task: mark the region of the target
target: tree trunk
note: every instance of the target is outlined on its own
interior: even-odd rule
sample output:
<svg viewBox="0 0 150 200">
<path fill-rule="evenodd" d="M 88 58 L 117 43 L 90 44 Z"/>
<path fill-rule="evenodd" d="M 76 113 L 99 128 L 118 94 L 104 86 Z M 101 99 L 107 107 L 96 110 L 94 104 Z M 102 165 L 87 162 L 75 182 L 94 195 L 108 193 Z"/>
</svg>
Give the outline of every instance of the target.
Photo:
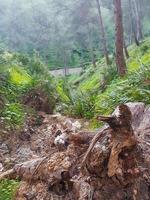
<svg viewBox="0 0 150 200">
<path fill-rule="evenodd" d="M 93 46 L 92 42 L 91 31 L 88 23 L 87 25 L 88 38 L 89 42 L 90 54 L 92 62 L 94 68 L 96 68 L 96 55 L 95 55 Z"/>
<path fill-rule="evenodd" d="M 129 54 L 127 48 L 125 40 L 124 41 L 124 49 L 125 55 L 127 59 L 129 58 Z"/>
<path fill-rule="evenodd" d="M 99 17 L 99 21 L 100 25 L 99 28 L 100 26 L 100 31 L 102 39 L 103 46 L 103 50 L 106 61 L 106 64 L 109 65 L 110 61 L 109 63 L 109 59 L 108 52 L 106 39 L 105 32 L 103 22 L 101 11 L 101 8 L 99 0 L 96 0 Z"/>
<path fill-rule="evenodd" d="M 67 61 L 65 48 L 64 50 L 64 76 L 67 76 Z"/>
<path fill-rule="evenodd" d="M 139 46 L 139 42 L 137 36 L 137 30 L 135 20 L 133 7 L 132 0 L 128 0 L 129 4 L 129 11 L 131 18 L 131 24 L 133 35 L 134 40 L 137 46 Z"/>
<path fill-rule="evenodd" d="M 138 40 L 142 40 L 143 36 L 142 31 L 141 21 L 139 7 L 138 6 L 138 2 L 135 0 L 133 0 L 133 2 L 135 13 L 136 24 L 137 34 L 137 38 Z"/>
<path fill-rule="evenodd" d="M 115 18 L 116 28 L 116 45 L 115 43 L 116 47 L 116 63 L 118 70 L 118 72 L 120 76 L 124 76 L 126 73 L 126 65 L 123 52 L 124 42 L 123 32 L 122 15 L 121 0 L 114 0 L 115 6 L 115 14 L 116 20 Z"/>
<path fill-rule="evenodd" d="M 92 50 L 92 63 L 95 68 L 96 68 L 96 56 L 94 52 L 94 47 Z"/>
</svg>

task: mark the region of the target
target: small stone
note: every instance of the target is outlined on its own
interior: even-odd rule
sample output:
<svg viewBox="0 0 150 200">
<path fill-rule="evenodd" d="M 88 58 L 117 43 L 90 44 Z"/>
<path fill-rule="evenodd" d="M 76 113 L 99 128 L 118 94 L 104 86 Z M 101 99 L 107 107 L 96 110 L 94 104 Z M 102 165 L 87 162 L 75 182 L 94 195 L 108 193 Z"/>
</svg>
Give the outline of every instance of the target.
<svg viewBox="0 0 150 200">
<path fill-rule="evenodd" d="M 79 121 L 75 121 L 77 122 L 72 123 L 72 129 L 73 131 L 77 131 L 81 129 L 82 126 Z"/>
<path fill-rule="evenodd" d="M 3 167 L 2 163 L 0 163 L 0 172 L 2 172 L 4 168 Z"/>
<path fill-rule="evenodd" d="M 119 168 L 117 170 L 117 174 L 118 174 L 122 176 L 123 175 L 122 170 L 123 169 Z"/>
<path fill-rule="evenodd" d="M 102 146 L 102 150 L 103 152 L 106 151 L 106 147 L 104 146 Z"/>
<path fill-rule="evenodd" d="M 135 168 L 134 171 L 135 174 L 139 174 L 140 172 L 141 171 L 137 168 Z"/>
<path fill-rule="evenodd" d="M 134 195 L 137 195 L 137 190 L 135 188 L 133 191 Z"/>
<path fill-rule="evenodd" d="M 9 153 L 9 149 L 7 145 L 8 144 L 3 143 L 1 144 L 0 145 L 0 152 L 3 156 L 4 155 Z"/>
<path fill-rule="evenodd" d="M 132 169 L 128 169 L 127 172 L 131 174 L 133 174 L 133 170 Z"/>
<path fill-rule="evenodd" d="M 128 153 L 125 153 L 124 156 L 128 157 Z"/>
</svg>

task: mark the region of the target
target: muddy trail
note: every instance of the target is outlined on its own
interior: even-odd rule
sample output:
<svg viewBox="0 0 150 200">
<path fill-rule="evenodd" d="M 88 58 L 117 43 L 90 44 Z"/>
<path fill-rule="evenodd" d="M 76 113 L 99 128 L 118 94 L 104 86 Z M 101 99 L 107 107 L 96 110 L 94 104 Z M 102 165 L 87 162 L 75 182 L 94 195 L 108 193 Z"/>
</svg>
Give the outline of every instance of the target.
<svg viewBox="0 0 150 200">
<path fill-rule="evenodd" d="M 20 134 L 11 133 L 11 137 L 6 137 L 4 132 L 3 141 L 0 145 L 0 161 L 1 165 L 0 172 L 0 180 L 7 178 L 14 179 L 18 177 L 20 181 L 20 185 L 15 196 L 15 200 L 49 200 L 53 199 L 68 200 L 132 200 L 150 200 L 150 108 L 146 107 L 143 103 L 129 103 L 117 107 L 112 116 L 108 117 L 99 116 L 97 120 L 107 123 L 102 128 L 96 131 L 91 131 L 87 130 L 88 123 L 83 120 L 72 119 L 58 115 L 49 115 L 39 112 L 40 123 L 37 127 L 34 120 L 30 119 Z"/>
</svg>

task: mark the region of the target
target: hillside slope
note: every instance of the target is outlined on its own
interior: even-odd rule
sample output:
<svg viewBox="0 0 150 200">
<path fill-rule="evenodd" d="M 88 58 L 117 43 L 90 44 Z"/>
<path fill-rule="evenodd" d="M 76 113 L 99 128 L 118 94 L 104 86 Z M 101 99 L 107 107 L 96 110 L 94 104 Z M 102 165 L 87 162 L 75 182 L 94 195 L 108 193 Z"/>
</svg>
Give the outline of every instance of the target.
<svg viewBox="0 0 150 200">
<path fill-rule="evenodd" d="M 107 68 L 103 59 L 97 63 L 97 67 L 94 69 L 92 65 L 83 70 L 80 76 L 73 75 L 67 78 L 64 82 L 62 80 L 60 86 L 64 85 L 65 90 L 58 90 L 60 97 L 64 96 L 65 98 L 61 98 L 61 102 L 62 100 L 66 106 L 63 111 L 74 116 L 83 117 L 91 119 L 97 115 L 102 114 L 106 115 L 110 114 L 117 105 L 121 103 L 133 102 L 137 101 L 141 101 L 147 104 L 150 104 L 150 38 L 148 38 L 143 41 L 139 47 L 134 45 L 128 48 L 129 52 L 130 58 L 126 60 L 127 64 L 127 69 L 128 71 L 126 76 L 122 78 L 117 76 L 115 63 L 112 57 L 112 64 L 109 66 Z M 69 88 L 65 87 L 69 84 Z"/>
</svg>

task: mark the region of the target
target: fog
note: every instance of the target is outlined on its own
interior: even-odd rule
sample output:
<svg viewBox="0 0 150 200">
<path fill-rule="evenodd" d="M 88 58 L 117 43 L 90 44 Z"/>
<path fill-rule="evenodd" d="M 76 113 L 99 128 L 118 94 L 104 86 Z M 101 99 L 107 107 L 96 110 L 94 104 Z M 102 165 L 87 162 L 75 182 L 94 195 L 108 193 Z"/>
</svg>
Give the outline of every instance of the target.
<svg viewBox="0 0 150 200">
<path fill-rule="evenodd" d="M 33 54 L 34 50 L 38 51 L 44 62 L 52 66 L 74 65 L 78 66 L 82 62 L 89 62 L 92 58 L 93 50 L 96 57 L 103 56 L 101 33 L 99 27 L 99 19 L 96 0 L 36 0 L 0 0 L 0 43 L 1 47 L 11 50 L 28 54 Z M 112 0 L 101 0 L 100 2 L 104 26 L 106 33 L 106 35 L 109 52 L 113 54 L 114 50 L 114 8 Z M 150 33 L 150 0 L 145 0 L 141 1 L 137 0 L 135 1 L 139 2 L 140 16 L 142 19 L 142 26 L 144 35 L 148 36 Z M 133 38 L 131 31 L 131 23 L 129 11 L 129 5 L 128 0 L 123 0 L 122 2 L 123 9 L 125 36 L 127 45 L 133 42 Z"/>
</svg>

